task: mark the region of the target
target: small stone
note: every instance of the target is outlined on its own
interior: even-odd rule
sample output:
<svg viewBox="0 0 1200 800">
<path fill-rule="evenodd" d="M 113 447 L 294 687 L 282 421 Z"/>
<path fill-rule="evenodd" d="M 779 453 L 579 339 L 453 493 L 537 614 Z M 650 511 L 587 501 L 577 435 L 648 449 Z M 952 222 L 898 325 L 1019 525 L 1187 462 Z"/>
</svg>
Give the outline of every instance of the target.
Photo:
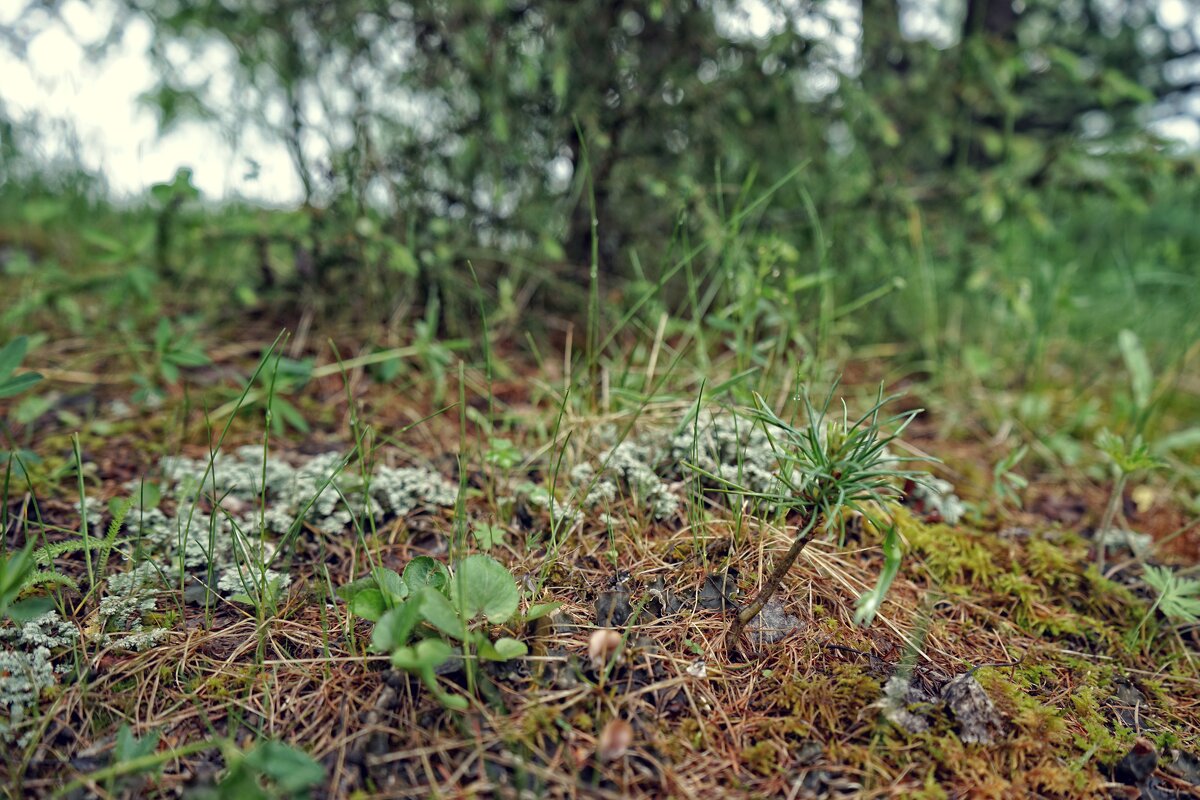
<svg viewBox="0 0 1200 800">
<path fill-rule="evenodd" d="M 796 617 L 787 613 L 780 602 L 776 600 L 771 600 L 763 608 L 746 626 L 747 634 L 751 642 L 757 647 L 778 642 L 800 627 L 800 620 Z"/>
<path fill-rule="evenodd" d="M 1169 772 L 1192 785 L 1200 787 L 1200 756 L 1181 750 L 1173 752 L 1173 759 L 1167 768 Z"/>
<path fill-rule="evenodd" d="M 1143 556 L 1154 546 L 1154 539 L 1148 534 L 1126 529 L 1111 528 L 1103 531 L 1098 531 L 1093 535 L 1096 542 L 1108 548 L 1125 548 L 1131 551 L 1135 556 Z"/>
<path fill-rule="evenodd" d="M 1114 779 L 1121 783 L 1132 786 L 1139 786 L 1145 783 L 1157 768 L 1158 760 L 1158 753 L 1153 743 L 1144 738 L 1138 738 L 1131 749 L 1116 765 L 1113 773 Z"/>
<path fill-rule="evenodd" d="M 649 598 L 646 607 L 655 618 L 674 615 L 681 610 L 682 604 L 678 597 L 667 588 L 664 578 L 660 576 L 646 589 Z"/>
<path fill-rule="evenodd" d="M 733 569 L 725 573 L 712 573 L 706 577 L 697 595 L 697 603 L 702 608 L 715 611 L 724 611 L 737 608 L 737 603 L 735 599 L 737 592 L 737 573 Z"/>
<path fill-rule="evenodd" d="M 615 589 L 602 592 L 597 596 L 595 603 L 595 624 L 602 627 L 619 627 L 624 625 L 629 619 L 632 614 L 632 609 L 629 592 L 619 589 Z"/>
<path fill-rule="evenodd" d="M 896 673 L 891 676 L 884 686 L 883 696 L 879 702 L 884 718 L 899 728 L 909 733 L 919 733 L 927 730 L 930 724 L 922 712 L 930 706 L 932 699 L 913 683 L 907 675 Z"/>
<path fill-rule="evenodd" d="M 632 727 L 627 721 L 619 719 L 613 719 L 605 726 L 600 735 L 597 746 L 597 755 L 601 761 L 611 761 L 616 760 L 624 756 L 633 742 L 634 732 Z"/>
<path fill-rule="evenodd" d="M 823 755 L 824 751 L 824 746 L 819 742 L 810 740 L 802 743 L 795 753 L 794 757 L 797 763 L 802 766 L 811 766 L 817 763 Z"/>
<path fill-rule="evenodd" d="M 1003 728 L 1003 724 L 989 696 L 970 671 L 959 675 L 951 680 L 942 688 L 941 697 L 958 722 L 959 736 L 964 743 L 973 744 L 990 744 Z"/>
<path fill-rule="evenodd" d="M 1121 723 L 1127 727 L 1135 729 L 1138 725 L 1138 720 L 1145 717 L 1148 707 L 1147 697 L 1131 682 L 1124 678 L 1117 678 L 1114 682 L 1113 710 Z"/>
</svg>

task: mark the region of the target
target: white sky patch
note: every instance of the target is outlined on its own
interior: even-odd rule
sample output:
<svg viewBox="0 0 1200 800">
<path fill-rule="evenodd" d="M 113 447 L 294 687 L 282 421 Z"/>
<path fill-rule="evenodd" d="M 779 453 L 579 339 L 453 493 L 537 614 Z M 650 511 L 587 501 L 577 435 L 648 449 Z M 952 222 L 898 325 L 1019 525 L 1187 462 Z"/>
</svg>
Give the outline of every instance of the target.
<svg viewBox="0 0 1200 800">
<path fill-rule="evenodd" d="M 1182 28 L 1192 20 L 1193 13 L 1184 0 L 1160 0 L 1157 10 L 1157 18 L 1160 25 L 1169 30 L 1174 30 Z"/>
<path fill-rule="evenodd" d="M 148 23 L 136 20 L 125 29 L 121 42 L 98 62 L 89 60 L 84 48 L 106 34 L 112 18 L 112 5 L 106 0 L 97 0 L 90 4 L 75 0 L 63 6 L 61 20 L 52 20 L 27 43 L 24 59 L 0 46 L 0 97 L 8 115 L 19 122 L 34 117 L 42 121 L 61 120 L 68 125 L 41 125 L 40 154 L 49 159 L 77 155 L 83 167 L 101 174 L 117 196 L 138 195 L 155 183 L 169 181 L 180 167 L 191 167 L 195 184 L 210 200 L 238 197 L 274 204 L 293 204 L 301 198 L 301 186 L 285 148 L 252 131 L 245 132 L 236 148 L 211 126 L 196 122 L 182 123 L 160 139 L 155 113 L 137 102 L 140 95 L 152 87 L 155 76 L 147 54 L 151 33 Z M 221 67 L 221 53 L 215 53 L 196 69 L 209 70 Z M 214 84 L 230 94 L 233 86 L 227 75 L 215 73 Z M 13 23 L 20 8 L 1 2 L 9 13 L 0 17 L 0 23 Z M 257 177 L 248 177 L 254 173 L 249 158 L 258 164 Z"/>
</svg>

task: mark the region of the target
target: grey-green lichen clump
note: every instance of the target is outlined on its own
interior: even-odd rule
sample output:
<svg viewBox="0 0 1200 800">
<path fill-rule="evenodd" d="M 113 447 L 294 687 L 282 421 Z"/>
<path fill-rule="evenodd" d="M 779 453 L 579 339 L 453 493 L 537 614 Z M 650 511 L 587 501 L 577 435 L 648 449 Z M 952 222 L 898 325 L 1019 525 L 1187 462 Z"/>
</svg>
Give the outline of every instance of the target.
<svg viewBox="0 0 1200 800">
<path fill-rule="evenodd" d="M 735 488 L 753 495 L 786 495 L 791 487 L 803 485 L 804 477 L 799 469 L 792 467 L 789 475 L 781 475 L 781 464 L 777 447 L 762 427 L 736 413 L 706 411 L 676 432 L 669 442 L 668 458 L 674 474 L 684 475 L 688 473 L 698 476 L 707 488 L 725 491 Z"/>
<path fill-rule="evenodd" d="M 97 608 L 97 625 L 89 631 L 88 641 L 99 647 L 141 651 L 165 641 L 171 631 L 149 623 L 165 590 L 179 583 L 181 569 L 204 580 L 211 570 L 215 590 L 235 599 L 267 584 L 274 593 L 288 586 L 292 576 L 266 568 L 274 553 L 273 538 L 307 524 L 327 534 L 339 534 L 369 516 L 377 522 L 407 514 L 422 506 L 453 506 L 458 488 L 433 470 L 378 466 L 365 481 L 360 473 L 344 469 L 347 461 L 338 452 L 319 455 L 294 466 L 283 458 L 265 457 L 260 447 L 245 447 L 208 459 L 164 458 L 161 498 L 143 504 L 144 488 L 138 481 L 127 485 L 131 506 L 123 517 L 124 541 L 135 543 L 140 562 L 107 578 Z M 0 739 L 24 745 L 30 733 L 20 731 L 44 691 L 56 683 L 55 675 L 69 667 L 56 661 L 61 650 L 79 637 L 77 629 L 50 612 L 22 625 L 4 623 L 0 634 Z M 83 505 L 93 536 L 104 536 L 106 510 L 99 498 L 87 497 Z"/>
<path fill-rule="evenodd" d="M 164 495 L 174 501 L 174 511 L 169 513 L 160 505 L 148 509 L 133 508 L 125 519 L 130 537 L 140 540 L 168 572 L 181 566 L 188 571 L 213 570 L 217 589 L 227 596 L 253 592 L 254 585 L 265 582 L 278 590 L 286 588 L 292 577 L 270 570 L 257 570 L 257 566 L 272 560 L 273 546 L 263 534 L 283 535 L 305 524 L 327 534 L 339 534 L 369 516 L 376 522 L 407 514 L 421 506 L 453 506 L 457 493 L 456 487 L 436 472 L 419 468 L 378 467 L 365 481 L 360 473 L 346 469 L 346 459 L 338 453 L 323 453 L 295 466 L 280 458 L 265 456 L 261 447 L 247 446 L 206 459 L 170 457 L 163 460 Z M 150 603 L 152 595 L 144 592 L 120 601 L 130 607 L 111 605 L 112 617 L 119 629 L 137 633 L 138 629 L 125 627 L 138 603 Z M 138 497 L 138 486 L 130 485 L 131 494 Z"/>
<path fill-rule="evenodd" d="M 56 674 L 70 669 L 68 664 L 55 662 L 57 652 L 76 642 L 79 634 L 74 627 L 60 618 L 56 611 L 50 611 L 22 624 L 8 624 L 0 628 L 0 644 L 5 645 L 0 651 L 0 739 L 23 746 L 27 743 L 32 733 L 32 727 L 22 731 L 23 726 L 42 694 L 56 683 Z"/>
<path fill-rule="evenodd" d="M 585 511 L 597 511 L 597 519 L 609 519 L 608 509 L 620 499 L 632 499 L 637 506 L 648 510 L 654 519 L 666 520 L 678 515 L 684 493 L 694 480 L 707 492 L 723 494 L 735 503 L 739 497 L 766 512 L 785 510 L 786 502 L 808 481 L 803 465 L 795 460 L 795 453 L 781 459 L 780 444 L 760 425 L 731 410 L 704 410 L 670 433 L 650 432 L 634 439 L 613 443 L 618 434 L 611 426 L 598 432 L 606 445 L 594 458 L 578 463 L 568 473 L 570 490 L 565 499 L 553 502 L 545 488 L 528 494 L 533 505 L 551 509 L 554 523 L 573 525 L 583 520 Z M 923 472 L 920 479 L 911 483 L 906 500 L 917 509 L 949 524 L 957 524 L 966 509 L 948 482 Z M 885 451 L 884 459 L 889 462 L 901 461 Z"/>
<path fill-rule="evenodd" d="M 623 489 L 629 492 L 639 504 L 648 507 L 655 519 L 664 520 L 675 516 L 679 508 L 679 499 L 669 484 L 660 477 L 654 466 L 657 460 L 654 445 L 647 443 L 622 442 L 601 452 L 596 459 L 598 467 L 589 462 L 580 463 L 571 472 L 572 482 L 586 491 L 581 503 L 585 507 L 607 506 L 617 500 Z"/>
<path fill-rule="evenodd" d="M 927 516 L 950 525 L 957 525 L 966 511 L 965 505 L 955 493 L 953 485 L 949 481 L 924 473 L 918 480 L 913 481 L 907 497 L 908 504 Z"/>
<path fill-rule="evenodd" d="M 631 500 L 657 520 L 669 520 L 679 514 L 688 476 L 696 474 L 704 475 L 706 488 L 722 490 L 738 487 L 751 492 L 779 491 L 782 484 L 778 476 L 778 460 L 765 434 L 736 413 L 704 411 L 696 421 L 673 433 L 650 432 L 635 439 L 616 442 L 616 430 L 610 426 L 600 431 L 600 438 L 608 444 L 592 459 L 581 462 L 569 471 L 571 490 L 570 501 L 555 510 L 556 522 L 582 519 L 582 509 L 596 510 L 608 520 L 608 508 L 623 497 Z M 532 498 L 536 506 L 549 507 L 548 497 Z"/>
<path fill-rule="evenodd" d="M 157 610 L 157 599 L 164 581 L 164 577 L 155 563 L 147 561 L 127 571 L 110 576 L 106 583 L 106 592 L 99 604 L 100 631 L 94 638 L 100 646 L 136 651 L 144 650 L 159 644 L 169 636 L 169 630 L 159 627 L 145 627 L 145 616 Z"/>
</svg>

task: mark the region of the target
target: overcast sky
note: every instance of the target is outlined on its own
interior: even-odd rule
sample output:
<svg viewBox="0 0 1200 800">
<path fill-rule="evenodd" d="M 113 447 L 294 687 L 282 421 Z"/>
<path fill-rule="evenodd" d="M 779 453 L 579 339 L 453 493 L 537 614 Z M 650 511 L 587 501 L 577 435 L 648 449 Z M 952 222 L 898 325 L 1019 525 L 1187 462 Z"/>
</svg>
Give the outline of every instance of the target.
<svg viewBox="0 0 1200 800">
<path fill-rule="evenodd" d="M 195 183 L 207 197 L 215 199 L 236 196 L 274 204 L 294 204 L 301 196 L 301 186 L 284 147 L 248 132 L 236 147 L 211 127 L 187 122 L 160 139 L 154 113 L 138 105 L 137 97 L 151 87 L 155 77 L 145 51 L 151 38 L 148 24 L 137 20 L 124 31 L 122 42 L 99 64 L 88 60 L 83 48 L 107 33 L 111 18 L 112 0 L 69 0 L 62 6 L 61 21 L 48 21 L 29 37 L 23 57 L 0 45 L 0 99 L 8 116 L 19 121 L 33 115 L 60 123 L 46 129 L 41 145 L 44 156 L 65 155 L 74 146 L 84 167 L 102 173 L 116 194 L 137 194 L 153 183 L 169 180 L 180 166 L 193 167 Z M 759 0 L 743 0 L 744 15 L 729 26 L 744 35 L 761 34 L 784 22 Z M 1194 145 L 1200 142 L 1200 125 L 1192 118 L 1178 118 L 1159 125 L 1160 130 Z M 1165 24 L 1188 25 L 1197 21 L 1179 17 L 1190 13 L 1184 0 L 1160 0 L 1159 20 Z M 930 25 L 928 16 L 909 17 L 906 34 L 938 41 L 938 29 L 921 30 L 919 23 Z M 17 0 L 0 0 L 0 25 L 11 24 L 26 4 Z M 215 77 L 217 90 L 228 77 L 221 68 L 221 53 L 214 51 L 210 62 L 195 65 Z M 77 143 L 72 145 L 66 132 L 72 132 Z M 845 3 L 852 15 L 857 4 Z M 853 61 L 853 51 L 844 56 Z"/>
</svg>

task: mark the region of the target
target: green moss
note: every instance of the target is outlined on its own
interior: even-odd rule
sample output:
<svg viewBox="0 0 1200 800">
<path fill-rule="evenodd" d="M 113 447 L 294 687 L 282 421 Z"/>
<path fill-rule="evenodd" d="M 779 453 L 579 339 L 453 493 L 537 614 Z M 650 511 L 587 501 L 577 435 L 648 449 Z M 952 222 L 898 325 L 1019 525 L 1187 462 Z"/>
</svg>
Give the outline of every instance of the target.
<svg viewBox="0 0 1200 800">
<path fill-rule="evenodd" d="M 778 714 L 782 710 L 788 718 L 801 722 L 787 732 L 803 736 L 818 734 L 835 735 L 843 733 L 845 726 L 854 724 L 858 711 L 877 701 L 882 693 L 879 682 L 864 673 L 861 665 L 852 663 L 839 663 L 830 666 L 829 672 L 814 672 L 776 673 L 764 686 L 762 694 L 766 712 Z"/>
<path fill-rule="evenodd" d="M 1044 673 L 1026 671 L 1024 675 L 1018 672 L 1014 679 L 998 670 L 979 670 L 976 676 L 999 710 L 1019 736 L 1029 737 L 1053 746 L 1067 743 L 1067 727 L 1059 709 L 1043 704 L 1027 691 L 1033 685 L 1032 680 L 1044 680 Z"/>
<path fill-rule="evenodd" d="M 965 594 L 968 588 L 983 589 L 990 588 L 994 580 L 1004 569 L 1003 564 L 1008 560 L 996 545 L 994 538 L 988 539 L 990 535 L 943 525 L 924 525 L 902 509 L 896 512 L 897 527 L 909 544 L 911 552 L 919 555 L 935 579 L 942 583 L 942 589 L 951 594 Z"/>
<path fill-rule="evenodd" d="M 1072 579 L 1079 572 L 1075 563 L 1061 544 L 1052 543 L 1040 538 L 1033 538 L 1027 544 L 1024 568 L 1029 577 L 1034 578 L 1040 585 L 1056 587 Z"/>
<path fill-rule="evenodd" d="M 545 706 L 537 705 L 531 705 L 522 717 L 520 729 L 524 736 L 533 738 L 542 733 L 553 730 L 556 726 L 557 714 Z"/>
<path fill-rule="evenodd" d="M 1084 576 L 1084 584 L 1077 596 L 1081 611 L 1100 620 L 1111 624 L 1124 631 L 1130 630 L 1135 627 L 1144 615 L 1148 607 L 1146 602 L 1137 597 L 1126 587 L 1100 575 L 1094 565 L 1088 567 Z"/>
<path fill-rule="evenodd" d="M 1136 733 L 1111 717 L 1101 705 L 1101 700 L 1111 695 L 1094 685 L 1083 684 L 1070 698 L 1076 720 L 1082 728 L 1082 733 L 1077 733 L 1074 738 L 1075 746 L 1084 753 L 1093 753 L 1100 763 L 1115 763 L 1129 750 L 1136 738 Z"/>
<path fill-rule="evenodd" d="M 763 777 L 769 777 L 779 772 L 781 767 L 775 746 L 770 741 L 763 741 L 745 748 L 741 752 L 741 759 L 750 770 Z"/>
</svg>

